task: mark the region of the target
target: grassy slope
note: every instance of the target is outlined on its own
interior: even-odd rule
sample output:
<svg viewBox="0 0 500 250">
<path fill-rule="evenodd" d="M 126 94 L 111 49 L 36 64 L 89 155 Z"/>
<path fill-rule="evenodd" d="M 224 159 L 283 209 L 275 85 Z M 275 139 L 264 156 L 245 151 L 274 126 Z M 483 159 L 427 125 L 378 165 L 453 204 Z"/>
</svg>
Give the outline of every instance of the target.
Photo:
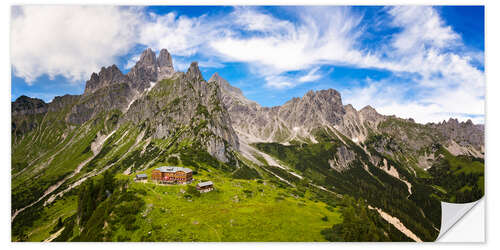
<svg viewBox="0 0 500 250">
<path fill-rule="evenodd" d="M 72 215 L 76 212 L 77 208 L 77 197 L 74 195 L 69 195 L 59 200 L 53 204 L 44 208 L 42 214 L 33 224 L 32 230 L 30 230 L 29 237 L 29 241 L 39 242 L 44 240 L 48 238 L 51 234 L 51 230 L 55 227 L 59 218 L 63 220 Z"/>
<path fill-rule="evenodd" d="M 139 228 L 128 232 L 122 224 L 112 225 L 117 228 L 112 233 L 111 240 L 150 241 L 325 241 L 320 231 L 342 221 L 340 213 L 336 208 L 332 208 L 320 201 L 313 201 L 307 192 L 304 198 L 297 198 L 291 195 L 287 189 L 280 188 L 265 181 L 255 180 L 241 180 L 233 179 L 225 172 L 209 168 L 210 171 L 201 170 L 195 177 L 193 184 L 164 186 L 151 183 L 136 183 L 132 181 L 133 177 L 121 174 L 117 175 L 118 179 L 130 179 L 129 189 L 141 198 L 146 204 L 136 216 L 134 225 Z M 77 201 L 75 195 L 69 194 L 66 198 L 58 200 L 48 207 L 44 208 L 42 215 L 30 229 L 29 241 L 42 241 L 50 236 L 51 232 L 60 216 L 63 220 L 76 212 Z M 212 180 L 215 184 L 215 190 L 198 196 L 186 192 L 189 186 L 194 187 L 199 180 Z M 143 171 L 149 174 L 153 168 Z"/>
</svg>

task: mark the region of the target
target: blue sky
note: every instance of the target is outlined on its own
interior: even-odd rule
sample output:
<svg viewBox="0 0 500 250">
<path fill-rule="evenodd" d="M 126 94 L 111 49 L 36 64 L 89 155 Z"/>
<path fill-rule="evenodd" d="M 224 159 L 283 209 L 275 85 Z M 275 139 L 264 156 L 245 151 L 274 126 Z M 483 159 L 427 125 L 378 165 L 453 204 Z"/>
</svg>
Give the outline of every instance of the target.
<svg viewBox="0 0 500 250">
<path fill-rule="evenodd" d="M 310 90 L 333 88 L 341 93 L 344 104 L 351 104 L 358 110 L 369 104 L 383 114 L 415 119 L 419 122 L 436 122 L 453 117 L 463 120 L 471 119 L 477 123 L 484 123 L 485 76 L 484 71 L 484 8 L 480 6 L 376 6 L 327 6 L 321 7 L 267 6 L 212 6 L 99 7 L 79 6 L 13 6 L 11 27 L 12 101 L 22 94 L 51 101 L 55 95 L 81 94 L 92 72 L 98 72 L 100 67 L 116 64 L 125 74 L 137 60 L 140 53 L 148 46 L 157 51 L 164 47 L 172 54 L 176 70 L 185 71 L 191 61 L 198 61 L 203 74 L 207 80 L 215 71 L 243 91 L 246 97 L 265 106 L 281 105 L 293 97 L 300 97 Z"/>
</svg>

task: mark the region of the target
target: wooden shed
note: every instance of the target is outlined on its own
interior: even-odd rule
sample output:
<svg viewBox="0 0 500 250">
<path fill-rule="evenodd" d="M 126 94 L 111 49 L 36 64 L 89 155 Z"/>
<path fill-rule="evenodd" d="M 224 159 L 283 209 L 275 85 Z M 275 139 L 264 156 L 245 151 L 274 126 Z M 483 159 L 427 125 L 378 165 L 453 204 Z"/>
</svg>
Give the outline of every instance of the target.
<svg viewBox="0 0 500 250">
<path fill-rule="evenodd" d="M 213 190 L 214 189 L 213 182 L 211 181 L 207 181 L 205 182 L 201 182 L 197 184 L 196 189 L 201 193 L 209 192 Z"/>
</svg>

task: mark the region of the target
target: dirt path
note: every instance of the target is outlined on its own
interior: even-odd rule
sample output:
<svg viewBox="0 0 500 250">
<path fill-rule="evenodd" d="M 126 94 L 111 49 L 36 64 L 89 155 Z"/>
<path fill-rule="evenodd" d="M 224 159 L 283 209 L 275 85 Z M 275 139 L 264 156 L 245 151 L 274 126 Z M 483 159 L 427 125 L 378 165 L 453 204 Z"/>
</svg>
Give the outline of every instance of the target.
<svg viewBox="0 0 500 250">
<path fill-rule="evenodd" d="M 50 242 L 56 238 L 61 234 L 65 227 L 63 227 L 56 232 L 51 235 L 46 239 L 42 242 Z"/>
<path fill-rule="evenodd" d="M 406 227 L 398 218 L 394 217 L 380 209 L 381 208 L 377 208 L 371 207 L 369 204 L 368 208 L 374 210 L 375 210 L 379 213 L 382 218 L 391 224 L 395 227 L 401 232 L 408 237 L 412 239 L 417 242 L 422 242 L 422 240 L 407 228 Z"/>
</svg>

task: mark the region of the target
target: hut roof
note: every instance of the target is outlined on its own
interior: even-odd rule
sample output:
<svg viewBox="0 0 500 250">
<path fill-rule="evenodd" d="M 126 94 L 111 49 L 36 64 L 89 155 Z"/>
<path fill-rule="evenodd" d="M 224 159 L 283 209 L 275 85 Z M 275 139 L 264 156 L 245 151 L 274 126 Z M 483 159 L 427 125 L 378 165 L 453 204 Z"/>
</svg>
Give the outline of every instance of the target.
<svg viewBox="0 0 500 250">
<path fill-rule="evenodd" d="M 213 182 L 211 181 L 207 181 L 205 182 L 201 182 L 197 184 L 200 188 L 201 187 L 209 186 L 213 185 Z"/>
<path fill-rule="evenodd" d="M 161 172 L 168 172 L 172 173 L 180 171 L 182 171 L 186 173 L 189 173 L 193 171 L 189 168 L 180 167 L 172 166 L 163 166 L 158 168 L 155 170 L 159 170 Z"/>
<path fill-rule="evenodd" d="M 139 178 L 147 178 L 147 175 L 145 174 L 137 174 L 136 177 Z"/>
</svg>

